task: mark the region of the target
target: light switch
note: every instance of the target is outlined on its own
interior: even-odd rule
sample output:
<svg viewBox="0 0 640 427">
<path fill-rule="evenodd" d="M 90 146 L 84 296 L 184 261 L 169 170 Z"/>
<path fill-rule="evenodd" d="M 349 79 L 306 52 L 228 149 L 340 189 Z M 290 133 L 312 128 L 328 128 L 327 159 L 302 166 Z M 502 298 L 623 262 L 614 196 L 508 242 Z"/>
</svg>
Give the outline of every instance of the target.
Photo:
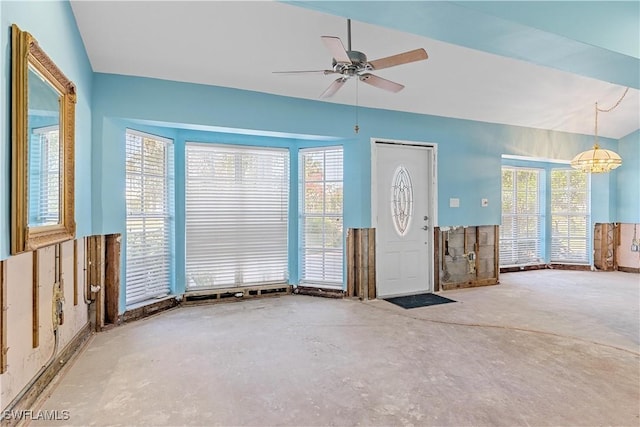
<svg viewBox="0 0 640 427">
<path fill-rule="evenodd" d="M 450 207 L 453 208 L 457 208 L 460 206 L 460 202 L 459 198 L 450 198 Z"/>
<path fill-rule="evenodd" d="M 488 205 L 488 200 L 487 198 L 483 198 L 481 201 L 481 206 L 483 207 L 487 207 Z"/>
</svg>

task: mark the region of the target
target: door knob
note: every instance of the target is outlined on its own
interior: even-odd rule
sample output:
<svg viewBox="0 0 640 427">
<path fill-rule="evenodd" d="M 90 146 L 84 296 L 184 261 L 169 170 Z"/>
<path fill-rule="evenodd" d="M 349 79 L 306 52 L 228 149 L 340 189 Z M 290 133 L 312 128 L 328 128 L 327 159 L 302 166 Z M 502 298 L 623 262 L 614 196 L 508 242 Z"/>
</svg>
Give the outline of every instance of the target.
<svg viewBox="0 0 640 427">
<path fill-rule="evenodd" d="M 422 227 L 423 230 L 427 230 L 430 228 L 426 225 Z"/>
</svg>

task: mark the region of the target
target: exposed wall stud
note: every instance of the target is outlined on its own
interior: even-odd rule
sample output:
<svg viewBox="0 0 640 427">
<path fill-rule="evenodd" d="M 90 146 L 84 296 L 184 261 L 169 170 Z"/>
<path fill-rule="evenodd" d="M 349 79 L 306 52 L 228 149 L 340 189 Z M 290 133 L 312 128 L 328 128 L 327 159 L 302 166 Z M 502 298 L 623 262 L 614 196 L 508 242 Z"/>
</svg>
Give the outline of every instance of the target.
<svg viewBox="0 0 640 427">
<path fill-rule="evenodd" d="M 375 228 L 370 228 L 367 233 L 368 241 L 368 258 L 367 262 L 368 268 L 368 298 L 372 300 L 376 298 L 376 262 L 375 253 L 376 255 L 375 246 Z"/>
<path fill-rule="evenodd" d="M 6 260 L 2 260 L 0 263 L 0 374 L 5 373 L 7 368 L 7 308 L 6 284 L 7 282 L 6 277 L 7 273 Z"/>
<path fill-rule="evenodd" d="M 347 293 L 346 292 L 347 297 L 351 297 L 355 296 L 355 269 L 348 266 L 355 258 L 355 240 L 353 234 L 356 231 L 353 229 L 349 229 L 347 235 Z"/>
<path fill-rule="evenodd" d="M 496 282 L 499 283 L 499 274 L 500 270 L 499 265 L 499 243 L 500 235 L 499 226 L 495 224 L 494 229 L 494 274 L 496 278 Z"/>
<path fill-rule="evenodd" d="M 39 261 L 38 250 L 34 250 L 32 253 L 32 347 L 36 349 L 39 345 Z"/>
<path fill-rule="evenodd" d="M 106 248 L 105 265 L 105 323 L 118 324 L 119 302 L 120 276 L 121 242 L 121 234 L 108 234 L 105 243 Z"/>
<path fill-rule="evenodd" d="M 95 330 L 100 331 L 103 329 L 105 320 L 105 304 L 104 291 L 105 263 L 104 236 L 100 235 L 96 235 L 88 237 L 89 283 L 91 298 L 96 303 L 91 305 L 95 311 Z"/>
<path fill-rule="evenodd" d="M 73 302 L 74 306 L 78 306 L 78 241 L 74 239 L 73 246 Z"/>
<path fill-rule="evenodd" d="M 434 238 L 433 242 L 434 246 L 434 280 L 433 291 L 436 292 L 440 291 L 440 272 L 441 274 L 440 265 L 440 258 L 441 254 L 440 247 L 441 243 L 440 242 L 440 237 L 441 235 L 439 227 L 434 227 Z"/>
</svg>

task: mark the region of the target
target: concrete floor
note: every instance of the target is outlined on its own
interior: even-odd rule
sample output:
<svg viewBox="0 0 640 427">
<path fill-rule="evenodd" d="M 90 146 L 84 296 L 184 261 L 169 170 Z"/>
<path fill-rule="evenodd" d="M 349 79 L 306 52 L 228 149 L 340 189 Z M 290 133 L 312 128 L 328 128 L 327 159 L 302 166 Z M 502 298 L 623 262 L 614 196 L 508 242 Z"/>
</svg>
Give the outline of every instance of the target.
<svg viewBox="0 0 640 427">
<path fill-rule="evenodd" d="M 451 291 L 442 294 L 459 302 L 406 310 L 384 301 L 334 300 L 296 295 L 235 303 L 184 307 L 99 334 L 52 389 L 40 409 L 69 411 L 71 419 L 58 425 L 165 425 L 306 426 L 331 425 L 556 426 L 605 425 L 636 426 L 640 425 L 640 276 L 636 274 L 545 270 L 502 275 L 499 286 Z"/>
</svg>

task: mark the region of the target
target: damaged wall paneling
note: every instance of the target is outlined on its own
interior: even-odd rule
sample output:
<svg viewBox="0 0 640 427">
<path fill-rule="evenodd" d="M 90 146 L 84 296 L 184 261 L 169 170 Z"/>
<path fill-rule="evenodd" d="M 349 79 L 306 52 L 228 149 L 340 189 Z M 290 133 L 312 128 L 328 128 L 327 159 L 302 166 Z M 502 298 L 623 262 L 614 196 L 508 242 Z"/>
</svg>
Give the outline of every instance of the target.
<svg viewBox="0 0 640 427">
<path fill-rule="evenodd" d="M 498 226 L 490 225 L 488 226 L 448 227 L 435 229 L 434 241 L 436 245 L 434 252 L 436 271 L 435 290 L 441 290 L 499 284 L 499 273 L 498 262 L 499 250 L 498 246 L 499 242 Z"/>
<path fill-rule="evenodd" d="M 361 299 L 376 299 L 376 277 L 375 228 L 363 228 L 353 229 L 348 229 L 347 238 L 347 297 L 357 297 Z"/>
</svg>

